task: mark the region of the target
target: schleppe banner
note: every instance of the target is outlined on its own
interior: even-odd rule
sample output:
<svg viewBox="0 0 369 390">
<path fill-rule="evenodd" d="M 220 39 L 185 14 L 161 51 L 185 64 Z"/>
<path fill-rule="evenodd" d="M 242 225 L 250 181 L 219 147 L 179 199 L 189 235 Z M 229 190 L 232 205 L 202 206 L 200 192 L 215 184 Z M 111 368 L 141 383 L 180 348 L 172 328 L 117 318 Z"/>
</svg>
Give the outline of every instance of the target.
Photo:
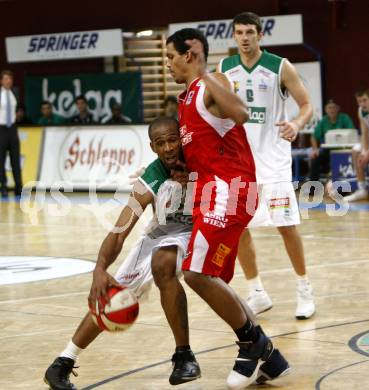
<svg viewBox="0 0 369 390">
<path fill-rule="evenodd" d="M 5 39 L 6 45 L 7 59 L 9 63 L 19 62 L 61 60 L 81 58 L 101 57 L 110 56 L 119 56 L 123 54 L 123 41 L 121 29 L 111 29 L 109 30 L 101 30 L 72 32 L 45 34 L 25 36 L 9 37 Z"/>
<path fill-rule="evenodd" d="M 56 186 L 63 187 L 63 182 L 68 187 L 72 186 L 73 190 L 89 190 L 93 188 L 100 190 L 113 190 L 130 191 L 131 187 L 128 176 L 134 173 L 142 167 L 146 167 L 158 157 L 151 151 L 147 125 L 121 125 L 123 126 L 95 127 L 47 127 L 44 131 L 43 154 L 37 188 L 52 188 Z"/>
</svg>

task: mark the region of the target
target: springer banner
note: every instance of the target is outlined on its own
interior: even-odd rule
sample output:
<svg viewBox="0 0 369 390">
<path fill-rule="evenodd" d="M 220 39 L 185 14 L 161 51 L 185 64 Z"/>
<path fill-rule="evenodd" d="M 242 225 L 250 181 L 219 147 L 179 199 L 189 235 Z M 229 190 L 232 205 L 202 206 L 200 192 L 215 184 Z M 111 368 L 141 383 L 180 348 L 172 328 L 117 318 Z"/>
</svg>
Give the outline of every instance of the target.
<svg viewBox="0 0 369 390">
<path fill-rule="evenodd" d="M 261 18 L 262 25 L 262 29 L 264 36 L 261 42 L 263 46 L 287 45 L 296 44 L 303 44 L 302 14 L 296 14 L 293 15 L 265 16 Z M 233 33 L 232 19 L 218 20 L 169 24 L 169 35 L 173 34 L 174 32 L 183 28 L 195 28 L 201 30 L 208 39 L 210 53 L 226 53 L 230 47 L 237 47 L 232 35 Z"/>
<path fill-rule="evenodd" d="M 151 151 L 147 125 L 122 125 L 124 126 L 104 127 L 49 127 L 45 128 L 42 160 L 37 188 L 58 188 L 63 187 L 63 183 L 68 183 L 76 190 L 87 190 L 96 188 L 98 190 L 114 190 L 131 191 L 128 176 L 143 166 L 148 165 L 158 157 Z"/>
<path fill-rule="evenodd" d="M 27 115 L 36 123 L 40 116 L 40 106 L 42 101 L 49 101 L 53 107 L 53 112 L 67 119 L 76 114 L 77 110 L 74 101 L 76 97 L 83 94 L 86 98 L 88 102 L 88 109 L 93 115 L 95 121 L 103 123 L 109 119 L 111 115 L 110 107 L 112 103 L 119 103 L 122 107 L 122 113 L 130 118 L 134 123 L 138 123 L 142 122 L 142 105 L 141 72 L 123 72 L 121 73 L 112 73 L 82 74 L 50 76 L 27 76 L 25 82 L 25 103 L 27 111 Z"/>
<path fill-rule="evenodd" d="M 113 56 L 119 56 L 123 54 L 122 29 L 112 29 L 110 30 L 101 30 L 59 33 L 36 35 L 27 36 L 7 37 L 5 38 L 6 45 L 7 59 L 9 63 L 50 60 L 60 60 L 82 58 Z"/>
</svg>

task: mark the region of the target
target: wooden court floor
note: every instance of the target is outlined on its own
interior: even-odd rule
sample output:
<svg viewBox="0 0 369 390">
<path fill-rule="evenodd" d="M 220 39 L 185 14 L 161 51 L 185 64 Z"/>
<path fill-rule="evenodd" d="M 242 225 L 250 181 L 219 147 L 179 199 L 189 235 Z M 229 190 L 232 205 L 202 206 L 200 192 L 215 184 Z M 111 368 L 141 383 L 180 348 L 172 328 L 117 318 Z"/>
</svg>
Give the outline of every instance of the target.
<svg viewBox="0 0 369 390">
<path fill-rule="evenodd" d="M 323 209 L 309 211 L 309 219 L 305 219 L 300 227 L 316 299 L 317 313 L 311 320 L 295 321 L 295 286 L 294 277 L 280 237 L 274 229 L 258 229 L 253 231 L 263 281 L 274 302 L 273 309 L 259 316 L 260 323 L 289 360 L 292 369 L 291 374 L 261 387 L 257 386 L 251 388 L 300 390 L 305 389 L 361 389 L 369 389 L 369 209 L 364 203 L 360 209 L 339 217 L 329 217 Z M 66 345 L 87 308 L 87 297 L 91 280 L 91 272 L 62 278 L 12 284 L 4 284 L 4 268 L 0 265 L 0 389 L 47 389 L 42 380 L 45 369 Z M 78 378 L 71 377 L 78 389 L 137 390 L 169 390 L 170 358 L 174 348 L 174 342 L 162 311 L 157 290 L 154 286 L 149 300 L 141 305 L 139 319 L 128 332 L 117 334 L 102 334 L 79 358 Z M 10 265 L 14 256 L 46 257 L 49 265 L 64 257 L 95 261 L 99 246 L 106 233 L 108 222 L 114 220 L 121 206 L 117 203 L 104 209 L 105 203 L 90 206 L 83 195 L 77 195 L 64 216 L 59 216 L 45 204 L 41 210 L 21 210 L 19 204 L 11 201 L 0 203 L 0 228 L 1 256 L 9 256 L 6 263 Z M 188 294 L 191 343 L 202 369 L 202 379 L 177 387 L 186 390 L 226 390 L 225 381 L 236 355 L 233 332 L 198 298 L 186 287 Z M 242 296 L 246 296 L 247 288 L 243 274 L 238 266 L 231 286 Z M 120 262 L 142 230 L 142 223 L 134 231 L 126 244 Z"/>
</svg>

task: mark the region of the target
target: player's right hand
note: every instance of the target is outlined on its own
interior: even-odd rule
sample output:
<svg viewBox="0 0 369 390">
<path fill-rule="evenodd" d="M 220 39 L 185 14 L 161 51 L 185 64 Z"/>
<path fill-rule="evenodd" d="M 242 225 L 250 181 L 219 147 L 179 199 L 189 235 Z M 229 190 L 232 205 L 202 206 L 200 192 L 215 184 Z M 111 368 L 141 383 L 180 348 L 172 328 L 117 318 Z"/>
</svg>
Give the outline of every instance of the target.
<svg viewBox="0 0 369 390">
<path fill-rule="evenodd" d="M 93 275 L 93 279 L 88 299 L 89 305 L 91 308 L 95 308 L 101 313 L 103 309 L 101 305 L 100 299 L 102 296 L 106 300 L 107 304 L 110 304 L 110 299 L 107 293 L 109 287 L 114 286 L 120 288 L 121 286 L 109 273 L 104 270 L 100 268 L 95 268 Z"/>
</svg>

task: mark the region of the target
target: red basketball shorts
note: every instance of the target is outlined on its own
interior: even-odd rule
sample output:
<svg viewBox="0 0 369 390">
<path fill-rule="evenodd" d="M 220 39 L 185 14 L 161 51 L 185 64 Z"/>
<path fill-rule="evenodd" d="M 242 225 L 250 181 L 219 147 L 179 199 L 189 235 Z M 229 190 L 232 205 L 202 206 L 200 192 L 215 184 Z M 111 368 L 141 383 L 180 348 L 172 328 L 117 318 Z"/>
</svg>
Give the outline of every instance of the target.
<svg viewBox="0 0 369 390">
<path fill-rule="evenodd" d="M 245 228 L 245 224 L 238 221 L 231 222 L 219 217 L 206 215 L 200 215 L 195 218 L 192 233 L 187 250 L 187 254 L 183 263 L 182 270 L 187 270 L 203 274 L 221 278 L 228 284 L 233 277 L 239 239 L 242 233 Z"/>
</svg>

